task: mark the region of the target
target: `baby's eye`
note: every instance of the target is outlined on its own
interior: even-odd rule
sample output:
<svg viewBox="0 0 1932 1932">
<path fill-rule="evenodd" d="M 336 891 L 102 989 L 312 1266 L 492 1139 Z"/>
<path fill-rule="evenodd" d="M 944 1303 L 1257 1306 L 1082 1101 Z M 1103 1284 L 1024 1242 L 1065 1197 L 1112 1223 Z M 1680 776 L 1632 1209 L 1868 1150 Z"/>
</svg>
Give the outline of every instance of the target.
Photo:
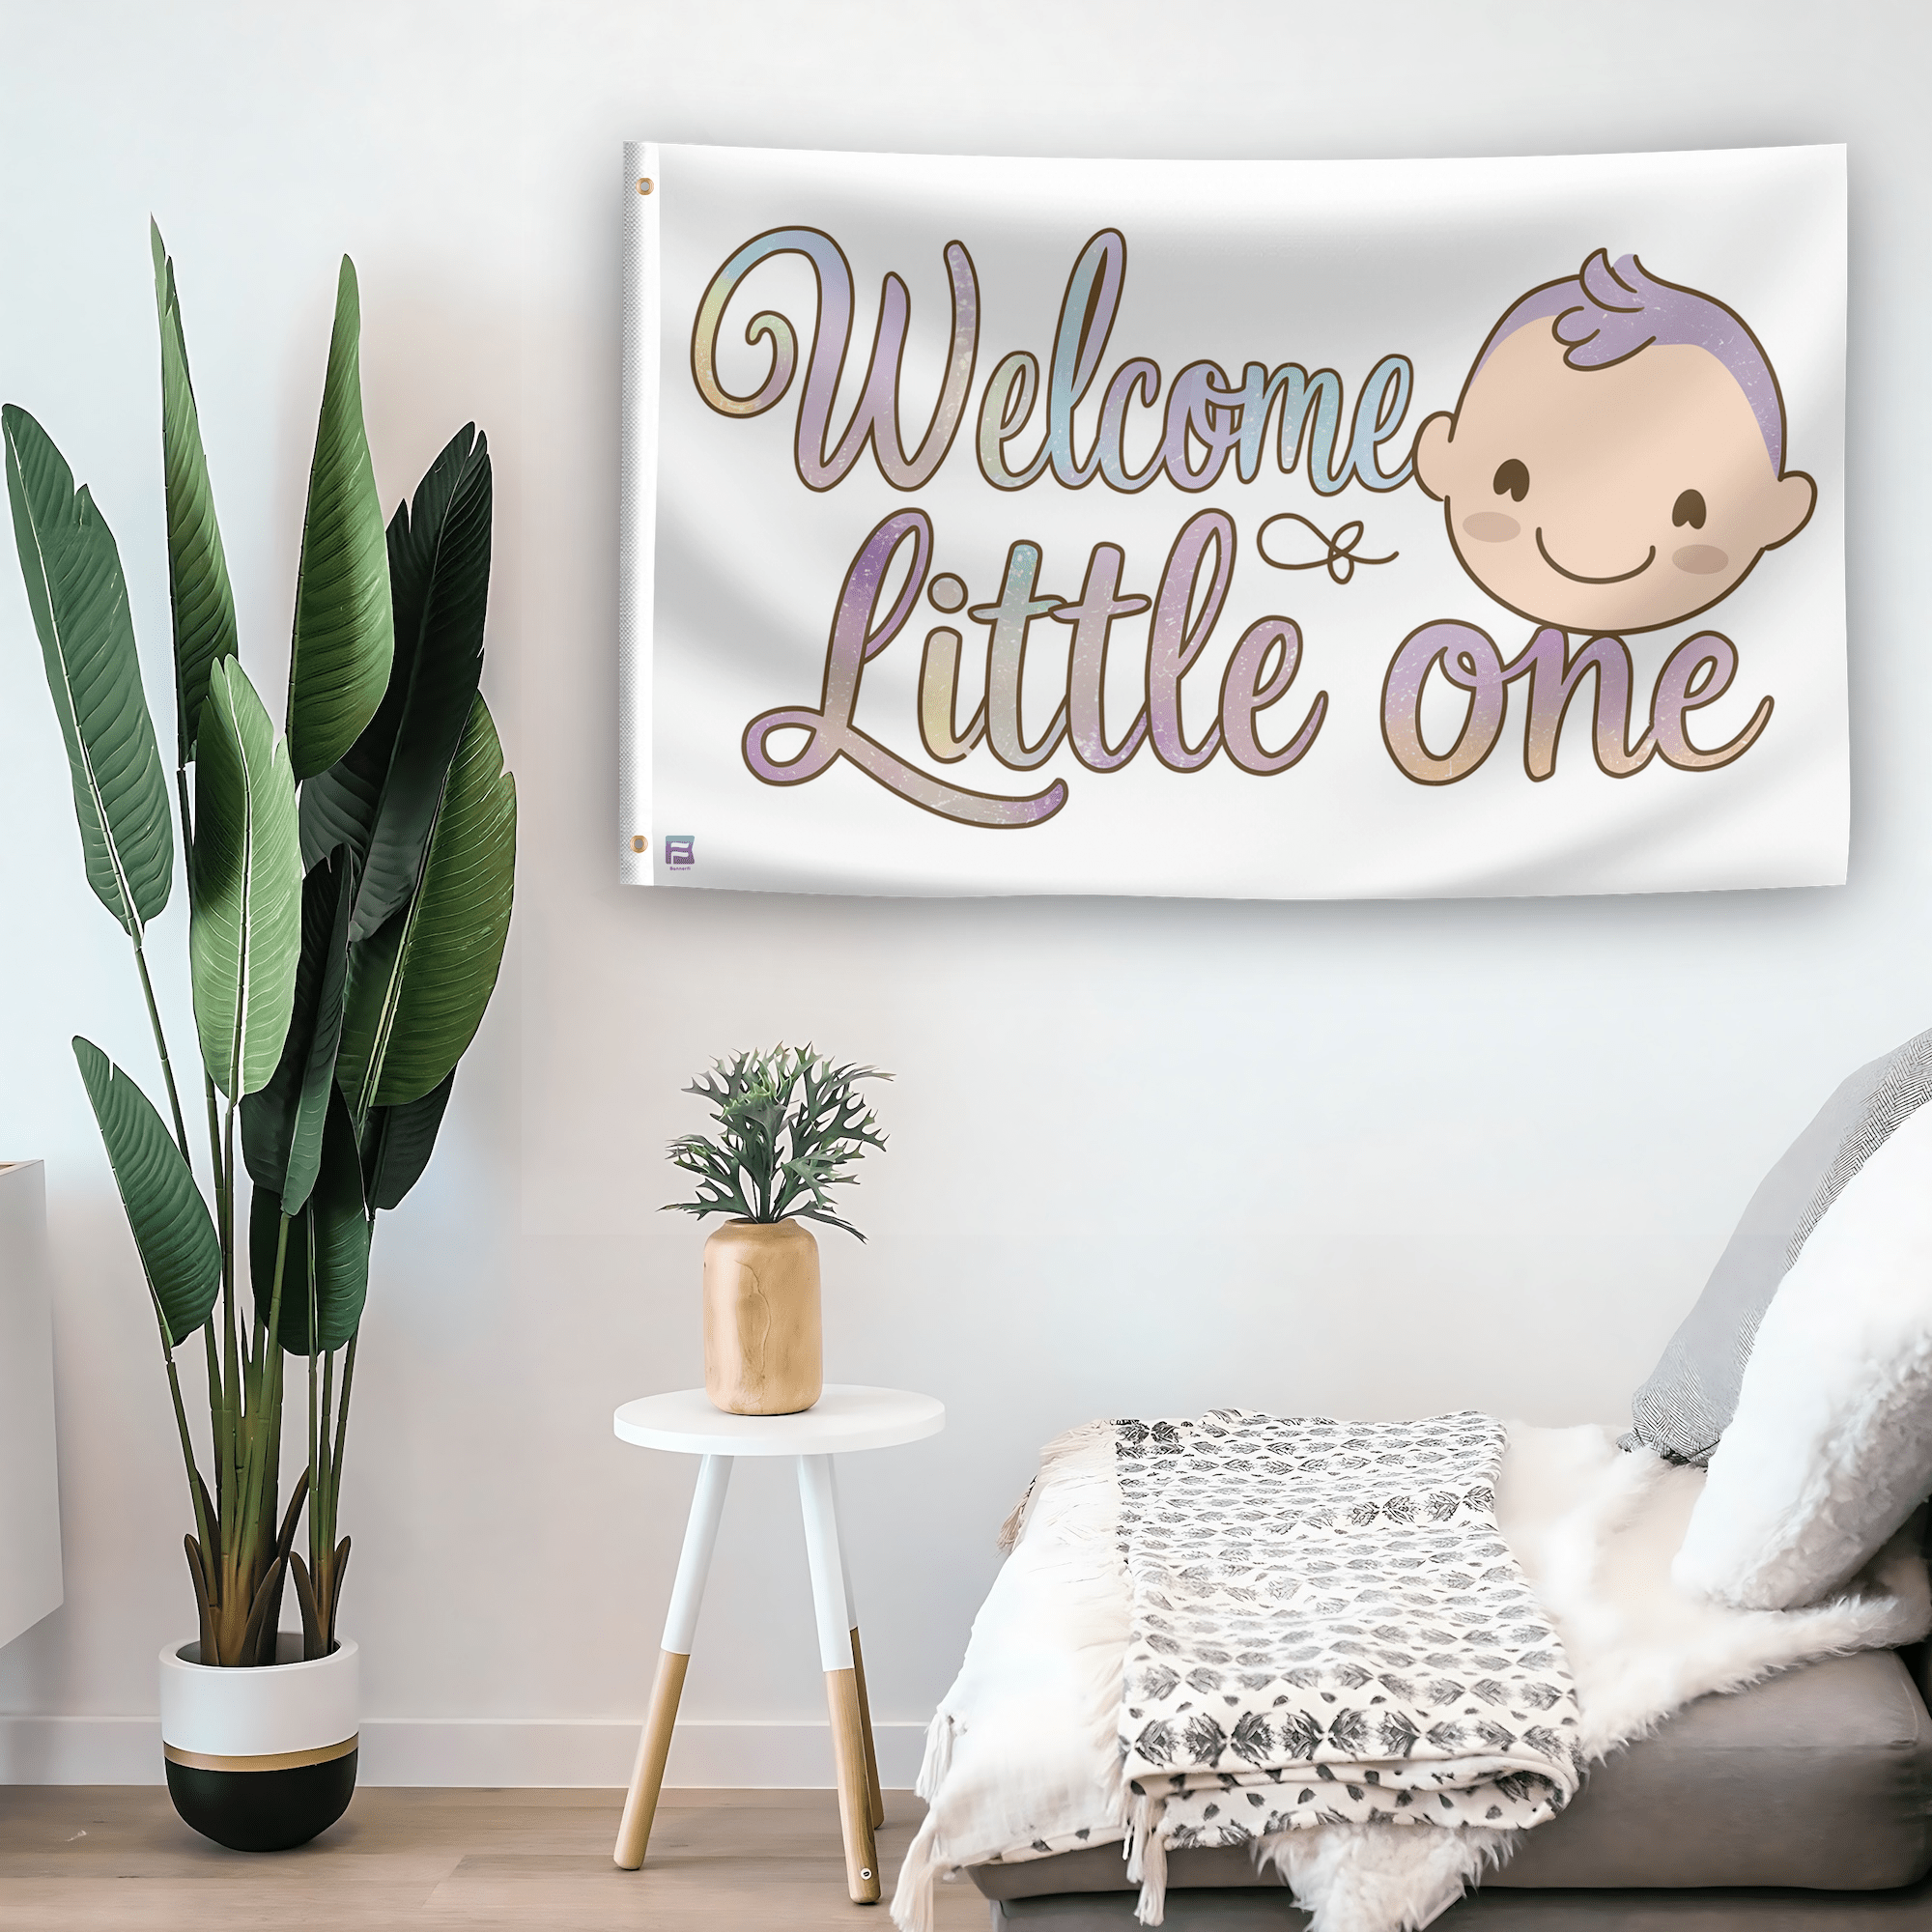
<svg viewBox="0 0 1932 1932">
<path fill-rule="evenodd" d="M 1516 502 L 1520 503 L 1528 493 L 1530 479 L 1526 466 L 1520 460 L 1511 459 L 1501 464 L 1493 475 L 1493 491 L 1498 496 L 1507 495 Z"/>
<path fill-rule="evenodd" d="M 1688 526 L 1701 530 L 1706 521 L 1707 506 L 1701 494 L 1695 490 L 1685 490 L 1677 498 L 1673 507 L 1672 520 L 1674 527 Z"/>
</svg>

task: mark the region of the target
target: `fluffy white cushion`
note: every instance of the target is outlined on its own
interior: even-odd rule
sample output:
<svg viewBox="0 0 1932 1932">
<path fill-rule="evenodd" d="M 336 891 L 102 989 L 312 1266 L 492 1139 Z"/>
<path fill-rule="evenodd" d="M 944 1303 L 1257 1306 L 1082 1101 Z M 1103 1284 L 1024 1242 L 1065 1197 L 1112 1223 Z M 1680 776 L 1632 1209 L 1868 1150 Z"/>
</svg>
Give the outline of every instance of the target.
<svg viewBox="0 0 1932 1932">
<path fill-rule="evenodd" d="M 1671 1573 L 1678 1586 L 1749 1608 L 1777 1609 L 1814 1603 L 1844 1584 L 1864 1566 L 1932 1488 L 1932 1106 L 1909 1118 L 1848 1183 L 1783 1279 L 1764 1318 L 1743 1378 L 1736 1412 L 1715 1454 Z"/>
</svg>

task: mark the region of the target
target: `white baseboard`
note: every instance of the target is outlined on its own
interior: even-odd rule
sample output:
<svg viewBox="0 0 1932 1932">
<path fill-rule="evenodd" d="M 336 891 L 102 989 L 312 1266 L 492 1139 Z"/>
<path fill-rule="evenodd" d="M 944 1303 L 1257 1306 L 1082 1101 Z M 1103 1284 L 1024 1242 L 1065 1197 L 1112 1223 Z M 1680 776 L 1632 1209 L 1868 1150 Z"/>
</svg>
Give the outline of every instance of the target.
<svg viewBox="0 0 1932 1932">
<path fill-rule="evenodd" d="M 358 1782 L 374 1786 L 514 1787 L 622 1787 L 629 1777 L 642 1719 L 374 1719 L 361 1724 Z M 0 1716 L 0 1784 L 149 1784 L 164 1781 L 157 1718 L 14 1716 Z M 677 1727 L 667 1775 L 667 1786 L 704 1788 L 830 1788 L 834 1781 L 829 1724 L 822 1722 L 698 1721 Z M 883 1786 L 910 1789 L 920 1767 L 925 1726 L 903 1721 L 874 1725 Z"/>
</svg>

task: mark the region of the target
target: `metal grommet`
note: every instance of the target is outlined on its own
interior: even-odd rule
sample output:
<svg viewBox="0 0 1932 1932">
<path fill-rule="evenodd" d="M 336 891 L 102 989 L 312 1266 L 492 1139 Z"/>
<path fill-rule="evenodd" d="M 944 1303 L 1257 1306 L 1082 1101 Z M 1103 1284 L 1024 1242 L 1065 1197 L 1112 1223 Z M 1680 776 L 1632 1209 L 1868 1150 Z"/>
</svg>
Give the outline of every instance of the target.
<svg viewBox="0 0 1932 1932">
<path fill-rule="evenodd" d="M 631 848 L 634 853 L 642 853 L 648 850 L 648 838 L 644 835 L 634 835 L 631 840 Z"/>
<path fill-rule="evenodd" d="M 645 177 L 639 177 L 637 185 L 637 190 L 639 195 L 648 196 L 654 191 L 654 184 L 651 178 Z"/>
</svg>

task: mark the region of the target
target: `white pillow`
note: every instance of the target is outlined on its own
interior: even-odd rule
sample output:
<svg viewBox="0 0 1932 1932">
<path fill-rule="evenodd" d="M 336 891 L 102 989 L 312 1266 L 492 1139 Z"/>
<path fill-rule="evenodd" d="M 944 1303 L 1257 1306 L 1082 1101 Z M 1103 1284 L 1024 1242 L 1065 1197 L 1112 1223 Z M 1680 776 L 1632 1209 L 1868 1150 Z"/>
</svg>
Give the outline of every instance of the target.
<svg viewBox="0 0 1932 1932">
<path fill-rule="evenodd" d="M 1744 1373 L 1735 1415 L 1723 1434 L 1671 1573 L 1679 1587 L 1749 1608 L 1781 1609 L 1815 1603 L 1855 1577 L 1932 1489 L 1932 1105 L 1903 1122 L 1850 1181 L 1809 1238 L 1770 1303 Z"/>
</svg>

